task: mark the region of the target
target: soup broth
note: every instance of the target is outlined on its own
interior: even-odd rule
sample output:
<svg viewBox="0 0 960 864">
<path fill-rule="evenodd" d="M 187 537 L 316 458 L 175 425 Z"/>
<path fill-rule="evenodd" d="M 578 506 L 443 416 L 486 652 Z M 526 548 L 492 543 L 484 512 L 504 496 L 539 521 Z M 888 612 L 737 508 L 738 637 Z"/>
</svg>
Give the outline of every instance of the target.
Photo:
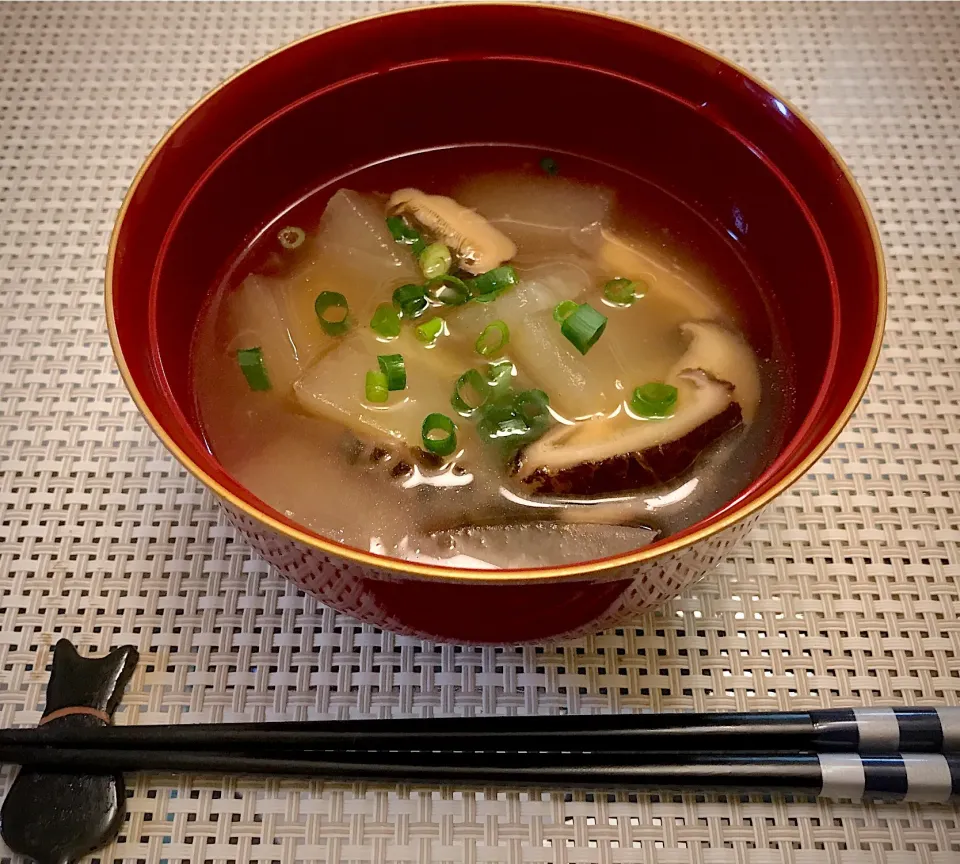
<svg viewBox="0 0 960 864">
<path fill-rule="evenodd" d="M 492 145 L 417 153 L 369 167 L 309 194 L 260 233 L 211 292 L 195 331 L 191 362 L 197 410 L 210 450 L 233 477 L 265 502 L 305 527 L 344 544 L 409 560 L 482 568 L 531 567 L 574 563 L 629 551 L 689 526 L 732 499 L 763 471 L 780 444 L 778 420 L 789 410 L 790 387 L 779 355 L 781 324 L 730 241 L 669 195 L 634 176 L 574 157 Z"/>
</svg>

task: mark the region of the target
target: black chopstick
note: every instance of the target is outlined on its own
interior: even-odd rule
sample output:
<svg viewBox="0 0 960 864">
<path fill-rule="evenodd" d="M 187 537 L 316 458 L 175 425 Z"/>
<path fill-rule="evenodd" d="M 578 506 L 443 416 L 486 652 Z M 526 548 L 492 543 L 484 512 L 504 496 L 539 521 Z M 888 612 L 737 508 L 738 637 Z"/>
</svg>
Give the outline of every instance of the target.
<svg viewBox="0 0 960 864">
<path fill-rule="evenodd" d="M 775 756 L 685 755 L 622 758 L 619 754 L 575 754 L 410 753 L 355 752 L 342 759 L 291 758 L 266 752 L 260 757 L 227 753 L 171 750 L 111 750 L 0 746 L 0 762 L 63 773 L 163 772 L 290 776 L 341 782 L 361 781 L 387 783 L 607 790 L 659 790 L 746 794 L 793 794 L 852 799 L 876 798 L 947 803 L 960 795 L 960 758 L 934 754 L 895 754 L 887 756 L 840 754 Z"/>
<path fill-rule="evenodd" d="M 167 748 L 186 751 L 258 752 L 265 747 L 277 750 L 368 750 L 503 751 L 661 753 L 697 751 L 719 753 L 929 752 L 960 753 L 960 708 L 866 708 L 792 712 L 643 714 L 449 718 L 226 724 L 199 724 L 84 728 L 60 723 L 46 727 L 0 731 L 0 746 L 53 745 L 78 749 L 132 749 Z"/>
</svg>

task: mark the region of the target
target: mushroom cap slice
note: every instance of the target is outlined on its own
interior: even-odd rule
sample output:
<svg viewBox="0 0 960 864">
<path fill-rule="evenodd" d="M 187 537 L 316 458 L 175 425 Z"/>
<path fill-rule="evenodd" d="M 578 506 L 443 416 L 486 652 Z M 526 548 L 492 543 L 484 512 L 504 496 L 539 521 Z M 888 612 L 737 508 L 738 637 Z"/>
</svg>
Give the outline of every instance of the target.
<svg viewBox="0 0 960 864">
<path fill-rule="evenodd" d="M 701 369 L 682 372 L 675 381 L 679 391 L 676 413 L 668 419 L 639 421 L 623 410 L 613 417 L 556 426 L 521 452 L 518 460 L 517 475 L 522 482 L 540 493 L 592 495 L 632 490 L 666 482 L 690 468 L 705 448 L 742 422 L 741 408 L 733 399 L 733 386 L 710 376 Z"/>
<path fill-rule="evenodd" d="M 756 360 L 745 340 L 715 321 L 694 321 L 679 326 L 691 342 L 665 379 L 678 388 L 676 411 L 671 417 L 660 420 L 639 420 L 623 407 L 609 416 L 556 426 L 521 451 L 515 464 L 516 474 L 522 483 L 542 494 L 596 495 L 630 491 L 669 481 L 690 469 L 702 451 L 732 429 L 752 419 L 760 399 L 760 384 Z"/>
<path fill-rule="evenodd" d="M 458 267 L 472 274 L 480 274 L 495 268 L 514 257 L 517 251 L 515 244 L 477 212 L 461 205 L 452 198 L 427 194 L 417 189 L 405 188 L 393 193 L 388 202 L 388 213 L 408 216 L 437 239 L 449 246 L 457 259 Z"/>
<path fill-rule="evenodd" d="M 756 358 L 751 348 L 744 339 L 716 321 L 692 321 L 680 325 L 681 332 L 690 339 L 684 354 L 667 375 L 669 380 L 688 369 L 703 369 L 715 378 L 733 385 L 733 399 L 740 405 L 745 423 L 749 424 L 753 419 L 760 401 L 761 387 Z"/>
</svg>

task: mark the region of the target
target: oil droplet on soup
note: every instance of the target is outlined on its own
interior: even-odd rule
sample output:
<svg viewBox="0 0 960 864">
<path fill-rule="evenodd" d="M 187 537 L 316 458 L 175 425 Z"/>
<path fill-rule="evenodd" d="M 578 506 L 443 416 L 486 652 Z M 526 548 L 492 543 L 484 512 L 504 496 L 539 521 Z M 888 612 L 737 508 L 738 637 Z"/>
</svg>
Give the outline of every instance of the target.
<svg viewBox="0 0 960 864">
<path fill-rule="evenodd" d="M 417 561 L 478 568 L 529 567 L 567 564 L 628 552 L 691 525 L 735 497 L 764 470 L 779 446 L 791 391 L 778 350 L 780 324 L 730 243 L 683 205 L 638 178 L 572 157 L 554 157 L 548 173 L 534 150 L 479 146 L 417 154 L 359 171 L 335 188 L 323 187 L 277 219 L 233 264 L 206 301 L 194 335 L 191 380 L 207 444 L 228 472 L 259 498 L 308 529 L 353 547 Z"/>
</svg>

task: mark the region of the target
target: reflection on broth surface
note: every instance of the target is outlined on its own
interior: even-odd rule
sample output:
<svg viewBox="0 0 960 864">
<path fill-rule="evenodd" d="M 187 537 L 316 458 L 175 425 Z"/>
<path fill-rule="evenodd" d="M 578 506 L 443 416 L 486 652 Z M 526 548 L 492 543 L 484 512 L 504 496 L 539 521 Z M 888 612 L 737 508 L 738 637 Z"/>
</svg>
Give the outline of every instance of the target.
<svg viewBox="0 0 960 864">
<path fill-rule="evenodd" d="M 728 241 L 668 195 L 634 177 L 569 156 L 543 162 L 530 150 L 507 147 L 470 147 L 410 155 L 354 173 L 335 188 L 318 189 L 277 220 L 241 255 L 207 301 L 195 334 L 192 356 L 195 397 L 208 444 L 225 468 L 258 497 L 311 530 L 354 547 L 413 560 L 481 568 L 547 566 L 624 553 L 684 528 L 726 503 L 761 473 L 779 444 L 778 421 L 789 408 L 790 386 L 777 353 L 779 323 Z"/>
</svg>

